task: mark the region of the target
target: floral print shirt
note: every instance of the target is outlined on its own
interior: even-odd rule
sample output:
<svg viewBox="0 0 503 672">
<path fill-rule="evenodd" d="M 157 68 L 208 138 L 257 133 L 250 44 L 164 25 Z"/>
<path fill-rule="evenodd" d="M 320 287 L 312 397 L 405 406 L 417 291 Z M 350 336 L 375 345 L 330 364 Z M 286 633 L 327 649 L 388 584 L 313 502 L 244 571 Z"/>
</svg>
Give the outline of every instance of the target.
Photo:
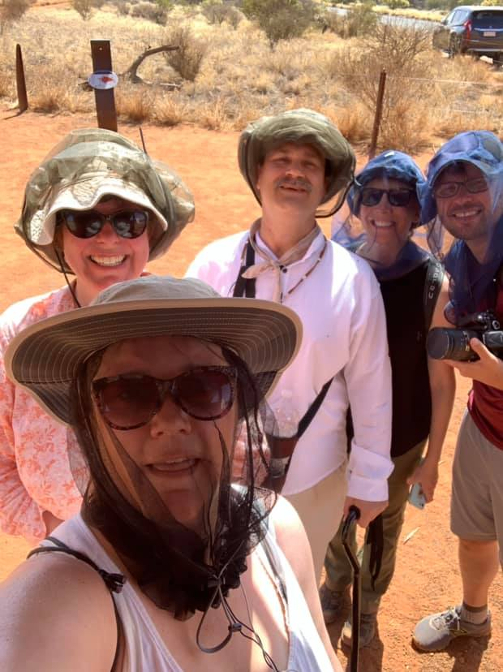
<svg viewBox="0 0 503 672">
<path fill-rule="evenodd" d="M 0 530 L 6 534 L 22 536 L 32 543 L 37 542 L 46 536 L 46 530 L 42 515 L 43 511 L 48 511 L 58 518 L 65 520 L 76 514 L 80 510 L 81 496 L 73 476 L 83 465 L 75 436 L 71 430 L 50 417 L 24 389 L 17 387 L 5 376 L 4 353 L 11 340 L 23 329 L 41 320 L 76 308 L 69 288 L 65 287 L 44 295 L 30 298 L 14 304 L 7 309 L 0 318 Z"/>
</svg>

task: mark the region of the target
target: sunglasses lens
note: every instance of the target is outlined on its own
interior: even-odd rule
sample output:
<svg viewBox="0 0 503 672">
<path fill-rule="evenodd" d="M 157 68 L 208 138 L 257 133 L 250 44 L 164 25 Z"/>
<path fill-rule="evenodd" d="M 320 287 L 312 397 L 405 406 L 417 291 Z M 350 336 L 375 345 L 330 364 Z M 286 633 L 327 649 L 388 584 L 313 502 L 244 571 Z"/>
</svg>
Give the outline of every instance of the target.
<svg viewBox="0 0 503 672">
<path fill-rule="evenodd" d="M 69 231 L 76 237 L 85 239 L 90 238 L 98 234 L 102 229 L 104 222 L 100 214 L 93 211 L 74 212 L 70 211 L 65 211 L 62 215 L 65 223 Z"/>
<path fill-rule="evenodd" d="M 406 207 L 409 203 L 412 195 L 412 191 L 398 190 L 389 190 L 388 195 L 389 202 L 392 206 L 401 207 Z"/>
<path fill-rule="evenodd" d="M 94 385 L 101 413 L 107 421 L 118 429 L 130 429 L 147 423 L 158 409 L 159 405 L 159 392 L 154 379 L 147 376 L 121 376 L 116 379 L 96 381 Z"/>
<path fill-rule="evenodd" d="M 361 190 L 361 203 L 368 207 L 373 207 L 377 205 L 380 201 L 384 192 L 383 190 L 371 188 L 365 188 Z"/>
<path fill-rule="evenodd" d="M 102 229 L 106 221 L 110 221 L 117 235 L 123 238 L 133 239 L 142 235 L 147 227 L 148 221 L 148 212 L 140 210 L 129 210 L 120 212 L 112 216 L 106 216 L 96 211 L 90 210 L 80 212 L 78 211 L 63 211 L 60 216 L 66 225 L 68 229 L 74 236 L 84 239 L 90 238 L 98 234 Z"/>
<path fill-rule="evenodd" d="M 145 211 L 136 210 L 122 212 L 112 217 L 113 225 L 116 232 L 120 237 L 127 238 L 136 238 L 142 235 L 147 226 L 148 220 L 148 213 Z"/>
<path fill-rule="evenodd" d="M 176 379 L 175 387 L 173 393 L 181 407 L 190 415 L 196 419 L 207 420 L 217 419 L 229 411 L 233 402 L 233 381 L 229 373 L 219 370 L 201 369 L 188 372 Z"/>
</svg>

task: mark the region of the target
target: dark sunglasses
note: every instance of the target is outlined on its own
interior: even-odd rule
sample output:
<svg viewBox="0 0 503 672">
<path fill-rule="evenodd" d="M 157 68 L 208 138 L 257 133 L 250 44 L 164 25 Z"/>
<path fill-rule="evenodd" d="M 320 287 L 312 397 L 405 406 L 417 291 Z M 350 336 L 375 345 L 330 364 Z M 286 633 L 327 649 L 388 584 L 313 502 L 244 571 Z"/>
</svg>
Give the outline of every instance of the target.
<svg viewBox="0 0 503 672">
<path fill-rule="evenodd" d="M 194 419 L 209 421 L 219 419 L 228 413 L 234 401 L 237 379 L 236 368 L 223 366 L 210 366 L 191 369 L 169 380 L 161 380 L 147 375 L 137 374 L 127 374 L 99 379 L 92 383 L 94 395 L 102 416 L 110 427 L 119 430 L 131 430 L 146 425 L 161 408 L 168 392 L 176 404 Z"/>
<path fill-rule="evenodd" d="M 434 196 L 440 198 L 450 198 L 456 196 L 462 187 L 469 193 L 480 193 L 486 191 L 489 187 L 487 180 L 484 178 L 476 178 L 471 180 L 458 182 L 459 181 L 447 182 L 434 186 Z"/>
<path fill-rule="evenodd" d="M 67 229 L 75 236 L 82 239 L 90 238 L 98 234 L 103 228 L 106 222 L 110 222 L 117 235 L 123 238 L 134 239 L 142 235 L 146 229 L 149 218 L 149 214 L 147 210 L 133 209 L 127 209 L 111 215 L 106 215 L 94 210 L 77 211 L 71 210 L 65 210 L 57 212 L 57 223 L 66 225 Z"/>
<path fill-rule="evenodd" d="M 373 207 L 379 204 L 384 194 L 387 194 L 388 201 L 391 206 L 402 207 L 408 206 L 413 196 L 415 196 L 415 190 L 393 189 L 387 190 L 371 187 L 363 187 L 360 191 L 360 203 L 368 207 Z"/>
</svg>

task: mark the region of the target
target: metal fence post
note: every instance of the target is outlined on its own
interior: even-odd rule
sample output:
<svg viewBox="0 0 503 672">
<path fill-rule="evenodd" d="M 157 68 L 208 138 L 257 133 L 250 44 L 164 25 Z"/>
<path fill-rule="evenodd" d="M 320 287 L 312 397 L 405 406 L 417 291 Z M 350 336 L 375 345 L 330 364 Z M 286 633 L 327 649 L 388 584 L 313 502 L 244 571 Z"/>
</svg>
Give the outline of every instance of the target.
<svg viewBox="0 0 503 672">
<path fill-rule="evenodd" d="M 99 127 L 114 131 L 118 131 L 114 94 L 114 87 L 117 82 L 117 77 L 112 70 L 112 64 L 110 44 L 110 40 L 91 40 L 91 47 L 93 66 L 93 74 L 89 80 L 94 89 L 98 124 Z"/>
<path fill-rule="evenodd" d="M 17 98 L 20 114 L 28 109 L 28 102 L 24 69 L 22 56 L 21 45 L 16 43 L 16 78 Z"/>
<path fill-rule="evenodd" d="M 379 130 L 381 121 L 386 78 L 386 71 L 383 69 L 380 74 L 377 96 L 374 122 L 370 146 L 369 149 L 368 159 L 371 160 L 375 155 Z"/>
</svg>

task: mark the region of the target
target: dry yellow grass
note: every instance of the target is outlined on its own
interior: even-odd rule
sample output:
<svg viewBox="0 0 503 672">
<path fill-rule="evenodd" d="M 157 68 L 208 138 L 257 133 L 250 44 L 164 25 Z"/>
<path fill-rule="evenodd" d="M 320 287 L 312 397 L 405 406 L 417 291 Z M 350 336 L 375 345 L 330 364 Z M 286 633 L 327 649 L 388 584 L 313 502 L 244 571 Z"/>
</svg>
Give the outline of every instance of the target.
<svg viewBox="0 0 503 672">
<path fill-rule="evenodd" d="M 212 26 L 193 8 L 178 8 L 165 27 L 137 18 L 119 15 L 109 6 L 86 22 L 74 11 L 49 8 L 29 11 L 0 37 L 0 95 L 9 104 L 15 101 L 14 55 L 16 42 L 22 45 L 31 108 L 47 112 L 91 112 L 94 108 L 94 94 L 83 90 L 81 86 L 91 72 L 90 39 L 111 39 L 114 69 L 120 75 L 147 48 L 169 43 L 178 32 L 189 29 L 207 47 L 194 81 L 187 81 L 178 67 L 173 69 L 163 53 L 145 59 L 138 72 L 146 84 L 131 84 L 122 79 L 116 93 L 117 107 L 121 120 L 140 123 L 150 120 L 170 127 L 183 122 L 218 130 L 239 129 L 260 115 L 303 106 L 323 111 L 338 123 L 345 135 L 354 143 L 367 143 L 372 131 L 373 111 L 368 102 L 368 82 L 375 88 L 379 72 L 384 62 L 381 55 L 357 61 L 365 46 L 360 39 L 343 40 L 333 34 L 310 31 L 306 37 L 280 43 L 272 52 L 264 35 L 244 19 L 235 30 L 227 24 Z M 468 128 L 487 128 L 501 132 L 503 116 L 500 102 L 503 91 L 503 70 L 497 71 L 488 63 L 463 56 L 450 60 L 429 48 L 415 58 L 413 66 L 393 71 L 393 58 L 387 65 L 390 71 L 380 145 L 418 152 L 434 136 L 444 137 Z"/>
</svg>

